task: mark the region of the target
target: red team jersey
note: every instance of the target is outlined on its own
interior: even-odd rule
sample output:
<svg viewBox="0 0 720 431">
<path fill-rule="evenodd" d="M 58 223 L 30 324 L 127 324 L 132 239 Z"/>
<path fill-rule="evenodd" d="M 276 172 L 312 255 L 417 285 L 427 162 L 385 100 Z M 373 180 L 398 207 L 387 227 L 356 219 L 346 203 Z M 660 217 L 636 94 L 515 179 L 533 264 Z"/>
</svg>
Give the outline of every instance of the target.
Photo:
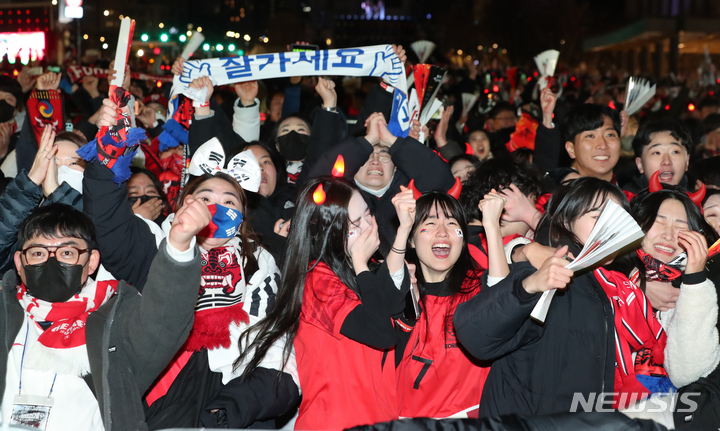
<svg viewBox="0 0 720 431">
<path fill-rule="evenodd" d="M 484 384 L 490 368 L 480 366 L 479 361 L 463 351 L 458 344 L 453 323 L 453 317 L 456 307 L 480 292 L 480 280 L 474 280 L 474 285 L 464 287 L 463 292 L 447 296 L 435 296 L 428 294 L 425 298 L 424 309 L 413 329 L 398 370 L 397 393 L 401 417 L 429 417 L 433 418 L 464 417 L 477 418 L 479 405 Z"/>
<path fill-rule="evenodd" d="M 325 263 L 319 263 L 306 277 L 299 328 L 294 342 L 302 396 L 302 400 L 295 428 L 299 430 L 318 430 L 343 429 L 356 426 L 398 419 L 398 410 L 395 395 L 395 375 L 393 355 L 389 354 L 383 363 L 385 352 L 359 343 L 339 334 L 346 316 L 361 303 L 357 295 L 340 280 Z"/>
</svg>

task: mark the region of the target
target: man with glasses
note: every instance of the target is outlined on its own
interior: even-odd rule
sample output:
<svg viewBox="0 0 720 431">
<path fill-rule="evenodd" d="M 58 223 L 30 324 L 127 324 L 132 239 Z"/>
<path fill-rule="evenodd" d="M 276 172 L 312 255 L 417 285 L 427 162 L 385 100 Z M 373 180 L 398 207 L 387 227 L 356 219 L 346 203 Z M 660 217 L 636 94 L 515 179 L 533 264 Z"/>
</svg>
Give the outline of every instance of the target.
<svg viewBox="0 0 720 431">
<path fill-rule="evenodd" d="M 394 241 L 397 225 L 395 208 L 391 198 L 401 191 L 400 186 L 407 186 L 411 179 L 415 180 L 416 187 L 421 191 L 432 190 L 449 190 L 454 184 L 454 178 L 447 163 L 435 152 L 411 137 L 403 138 L 394 136 L 388 129 L 382 113 L 376 112 L 368 117 L 365 124 L 367 129 L 365 137 L 345 140 L 324 154 L 312 168 L 308 178 L 313 178 L 330 174 L 338 156 L 343 155 L 345 165 L 344 177 L 358 185 L 371 213 L 375 216 L 381 236 L 387 243 L 388 247 Z"/>
<path fill-rule="evenodd" d="M 200 259 L 194 236 L 211 221 L 209 212 L 204 204 L 195 200 L 178 212 L 168 237 L 159 247 L 142 294 L 122 281 L 94 281 L 91 276 L 99 266 L 101 257 L 95 245 L 95 229 L 88 216 L 67 205 L 53 204 L 35 209 L 20 226 L 18 236 L 19 251 L 13 256 L 17 272 L 11 270 L 4 275 L 0 296 L 0 334 L 6 341 L 0 349 L 0 388 L 3 392 L 2 423 L 31 425 L 44 430 L 133 430 L 146 429 L 141 397 L 183 344 L 191 328 L 201 271 Z"/>
</svg>

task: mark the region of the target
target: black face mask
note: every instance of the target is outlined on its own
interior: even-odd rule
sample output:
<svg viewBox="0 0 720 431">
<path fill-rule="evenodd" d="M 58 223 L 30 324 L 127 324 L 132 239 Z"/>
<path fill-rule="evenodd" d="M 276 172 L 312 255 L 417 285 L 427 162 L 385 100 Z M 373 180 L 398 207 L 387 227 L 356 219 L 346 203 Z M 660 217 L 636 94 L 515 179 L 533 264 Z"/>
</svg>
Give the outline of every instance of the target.
<svg viewBox="0 0 720 431">
<path fill-rule="evenodd" d="M 0 100 L 0 123 L 4 123 L 11 120 L 14 116 L 15 112 L 15 107 L 11 105 L 5 100 Z"/>
<path fill-rule="evenodd" d="M 306 157 L 309 137 L 308 135 L 301 134 L 295 131 L 292 131 L 277 138 L 279 151 L 284 158 L 289 161 L 298 161 L 302 160 Z"/>
<path fill-rule="evenodd" d="M 131 203 L 131 206 L 135 204 L 139 199 L 140 201 L 140 205 L 144 204 L 149 201 L 153 199 L 161 199 L 157 196 L 139 195 L 141 196 L 129 197 L 128 198 L 129 202 Z"/>
<path fill-rule="evenodd" d="M 54 303 L 60 303 L 65 302 L 81 290 L 83 284 L 82 279 L 83 265 L 64 266 L 54 256 L 50 256 L 44 265 L 26 265 L 23 267 L 26 280 L 26 287 L 31 295 L 38 299 Z"/>
</svg>

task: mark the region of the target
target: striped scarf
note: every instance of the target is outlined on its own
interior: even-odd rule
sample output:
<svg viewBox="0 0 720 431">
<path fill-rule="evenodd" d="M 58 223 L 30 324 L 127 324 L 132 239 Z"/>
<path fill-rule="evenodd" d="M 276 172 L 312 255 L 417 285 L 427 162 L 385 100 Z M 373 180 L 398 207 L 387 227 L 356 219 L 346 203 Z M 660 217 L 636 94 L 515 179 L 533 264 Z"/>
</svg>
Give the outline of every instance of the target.
<svg viewBox="0 0 720 431">
<path fill-rule="evenodd" d="M 594 271 L 594 275 L 608 297 L 614 312 L 615 328 L 616 362 L 613 408 L 625 408 L 657 391 L 667 387 L 669 380 L 660 382 L 656 379 L 667 379 L 667 375 L 662 365 L 664 361 L 664 353 L 667 337 L 662 327 L 652 313 L 652 307 L 642 291 L 624 275 L 618 272 L 599 268 Z M 633 352 L 638 352 L 634 361 Z"/>
</svg>

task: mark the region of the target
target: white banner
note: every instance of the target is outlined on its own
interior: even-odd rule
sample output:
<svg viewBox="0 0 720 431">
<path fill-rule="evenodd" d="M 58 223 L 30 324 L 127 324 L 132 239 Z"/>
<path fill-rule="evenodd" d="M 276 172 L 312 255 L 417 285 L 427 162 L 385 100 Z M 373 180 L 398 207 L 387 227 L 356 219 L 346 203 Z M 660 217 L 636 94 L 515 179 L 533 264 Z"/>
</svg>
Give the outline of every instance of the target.
<svg viewBox="0 0 720 431">
<path fill-rule="evenodd" d="M 402 90 L 407 88 L 404 66 L 389 44 L 368 47 L 298 52 L 289 52 L 185 61 L 181 75 L 174 77 L 171 99 L 185 91 L 191 82 L 198 77 L 210 76 L 217 85 L 233 84 L 246 81 L 298 76 L 373 76 L 382 78 L 395 88 L 393 96 L 393 109 L 388 127 L 394 135 L 406 137 L 409 130 L 410 122 L 406 93 Z"/>
</svg>

